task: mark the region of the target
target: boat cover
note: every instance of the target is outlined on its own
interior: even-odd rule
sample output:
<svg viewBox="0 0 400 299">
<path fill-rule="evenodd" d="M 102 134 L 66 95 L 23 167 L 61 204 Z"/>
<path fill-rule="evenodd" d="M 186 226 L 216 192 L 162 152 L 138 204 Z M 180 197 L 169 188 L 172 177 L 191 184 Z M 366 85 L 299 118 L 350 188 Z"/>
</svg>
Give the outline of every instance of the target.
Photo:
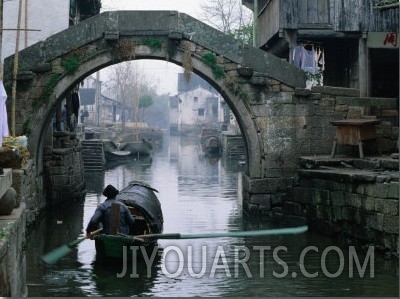
<svg viewBox="0 0 400 299">
<path fill-rule="evenodd" d="M 161 204 L 158 198 L 154 192 L 159 192 L 146 183 L 141 181 L 132 181 L 124 188 L 119 193 L 116 198 L 124 203 L 125 205 L 134 207 L 142 212 L 151 228 L 152 233 L 162 233 L 163 227 L 163 216 L 161 208 Z"/>
</svg>

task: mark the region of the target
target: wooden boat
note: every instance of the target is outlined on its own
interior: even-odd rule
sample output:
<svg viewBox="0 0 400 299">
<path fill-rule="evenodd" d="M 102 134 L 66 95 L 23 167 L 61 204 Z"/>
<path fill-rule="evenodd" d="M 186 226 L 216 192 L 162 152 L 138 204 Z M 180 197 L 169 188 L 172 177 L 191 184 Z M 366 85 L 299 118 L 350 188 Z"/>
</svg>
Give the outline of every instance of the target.
<svg viewBox="0 0 400 299">
<path fill-rule="evenodd" d="M 113 151 L 109 151 L 105 150 L 104 152 L 105 154 L 105 158 L 107 162 L 122 161 L 128 160 L 132 158 L 131 156 L 131 152 L 129 151 L 121 151 L 117 150 Z"/>
<path fill-rule="evenodd" d="M 130 246 L 143 246 L 147 251 L 152 250 L 157 243 L 158 238 L 147 238 L 138 240 L 133 236 L 151 234 L 161 234 L 163 230 L 163 216 L 160 201 L 154 192 L 159 192 L 146 183 L 139 181 L 131 181 L 128 186 L 121 190 L 116 199 L 122 202 L 129 208 L 131 213 L 136 219 L 136 223 L 134 228 L 130 235 L 112 234 L 108 235 L 100 234 L 95 237 L 95 243 L 97 258 L 103 259 L 108 258 L 123 258 L 123 247 L 127 246 L 126 250 L 130 251 Z M 127 253 L 127 259 L 131 258 L 131 254 Z"/>
<path fill-rule="evenodd" d="M 131 156 L 139 157 L 142 156 L 147 156 L 151 155 L 152 151 L 152 147 L 151 143 L 146 141 L 147 140 L 143 140 L 139 141 L 135 141 L 125 142 L 121 143 L 120 149 L 124 151 L 129 151 L 131 154 Z"/>
<path fill-rule="evenodd" d="M 220 134 L 217 128 L 202 128 L 200 135 L 200 141 L 201 147 L 204 153 L 207 154 L 220 154 L 221 150 Z"/>
</svg>

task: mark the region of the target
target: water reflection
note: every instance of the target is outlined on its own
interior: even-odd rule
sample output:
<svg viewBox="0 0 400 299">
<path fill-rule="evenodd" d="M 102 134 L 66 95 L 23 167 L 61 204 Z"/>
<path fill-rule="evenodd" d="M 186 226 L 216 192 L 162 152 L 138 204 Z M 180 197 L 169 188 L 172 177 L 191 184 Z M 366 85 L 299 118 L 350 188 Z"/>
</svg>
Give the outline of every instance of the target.
<svg viewBox="0 0 400 299">
<path fill-rule="evenodd" d="M 157 254 L 153 263 L 148 267 L 146 263 L 141 259 L 137 260 L 133 263 L 127 263 L 127 269 L 123 270 L 124 266 L 118 261 L 95 261 L 93 264 L 93 280 L 97 294 L 103 296 L 142 296 L 149 293 L 155 286 L 155 282 L 157 277 L 157 267 L 159 267 L 160 257 L 162 254 L 162 250 Z M 117 273 L 120 277 L 116 278 Z"/>
<path fill-rule="evenodd" d="M 168 147 L 164 145 L 162 151 L 154 155 L 150 166 L 135 161 L 109 167 L 103 173 L 92 173 L 86 177 L 87 194 L 84 203 L 77 202 L 49 211 L 43 221 L 35 227 L 29 238 L 27 256 L 29 296 L 260 296 L 382 296 L 396 296 L 398 292 L 398 264 L 375 257 L 374 278 L 369 277 L 369 267 L 363 279 L 357 274 L 349 278 L 348 247 L 335 240 L 311 233 L 299 235 L 206 239 L 160 240 L 156 259 L 149 271 L 146 264 L 142 262 L 135 267 L 131 265 L 125 276 L 118 278 L 116 273 L 121 273 L 122 264 L 105 264 L 95 258 L 94 241 L 84 241 L 69 255 L 53 266 L 44 265 L 38 257 L 45 252 L 83 235 L 84 229 L 97 206 L 105 198 L 100 194 L 106 184 L 114 184 L 119 190 L 133 180 L 144 180 L 159 191 L 158 196 L 162 205 L 165 222 L 164 233 L 182 233 L 223 232 L 284 227 L 299 225 L 294 219 L 278 218 L 267 219 L 264 223 L 254 223 L 241 214 L 241 173 L 246 166 L 220 157 L 216 162 L 198 154 L 195 142 L 174 138 Z M 335 278 L 325 276 L 321 263 L 323 251 L 330 246 L 338 246 L 345 257 L 342 274 Z M 340 261 L 336 252 L 332 251 L 326 257 L 326 268 L 331 274 L 337 271 Z M 320 251 L 309 250 L 305 256 L 303 266 L 299 262 L 302 251 L 309 246 L 316 246 Z M 318 276 L 312 279 L 302 274 L 301 265 L 311 274 L 318 272 Z M 246 258 L 246 247 L 250 257 L 246 262 L 247 268 L 236 261 Z M 279 279 L 275 274 L 285 274 L 285 268 L 288 274 Z M 359 253 L 360 262 L 364 262 L 364 256 Z M 178 271 L 182 261 L 182 271 L 175 277 Z M 130 273 L 136 273 L 140 277 L 131 277 Z M 264 249 L 262 261 L 260 247 Z M 279 259 L 274 257 L 274 250 Z"/>
</svg>

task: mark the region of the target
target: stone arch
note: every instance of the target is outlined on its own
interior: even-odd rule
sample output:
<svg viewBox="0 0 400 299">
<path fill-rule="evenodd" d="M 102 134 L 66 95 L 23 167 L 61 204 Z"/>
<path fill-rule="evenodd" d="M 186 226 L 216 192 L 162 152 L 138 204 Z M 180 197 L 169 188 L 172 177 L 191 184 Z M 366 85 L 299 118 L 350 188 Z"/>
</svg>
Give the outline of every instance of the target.
<svg viewBox="0 0 400 299">
<path fill-rule="evenodd" d="M 16 106 L 19 112 L 16 121 L 16 134 L 21 136 L 27 128 L 30 132 L 29 139 L 30 154 L 36 163 L 37 176 L 41 176 L 43 149 L 43 139 L 56 104 L 72 87 L 90 74 L 107 66 L 128 60 L 141 59 L 150 59 L 165 60 L 182 66 L 184 53 L 189 53 L 192 60 L 193 71 L 212 84 L 225 100 L 235 115 L 245 140 L 248 161 L 247 174 L 250 178 L 263 178 L 265 165 L 263 135 L 255 119 L 256 111 L 252 104 L 261 96 L 264 89 L 279 91 L 284 90 L 292 90 L 296 87 L 304 87 L 305 79 L 303 72 L 295 67 L 263 51 L 244 44 L 187 15 L 174 11 L 119 11 L 103 13 L 65 30 L 20 52 L 20 70 L 18 78 L 21 84 L 18 85 Z M 13 56 L 5 59 L 5 86 L 11 85 L 12 63 Z M 215 58 L 215 61 L 205 61 L 205 54 Z"/>
</svg>

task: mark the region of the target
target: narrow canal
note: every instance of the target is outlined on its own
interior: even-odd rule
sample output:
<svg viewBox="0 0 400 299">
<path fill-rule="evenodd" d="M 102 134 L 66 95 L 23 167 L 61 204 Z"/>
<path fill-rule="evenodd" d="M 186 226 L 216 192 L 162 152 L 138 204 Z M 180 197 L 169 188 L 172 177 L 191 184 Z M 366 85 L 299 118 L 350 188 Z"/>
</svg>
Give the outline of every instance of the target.
<svg viewBox="0 0 400 299">
<path fill-rule="evenodd" d="M 150 165 L 148 161 L 127 163 L 111 166 L 103 173 L 91 173 L 86 176 L 87 194 L 84 202 L 72 202 L 49 211 L 30 233 L 27 244 L 27 272 L 28 296 L 80 296 L 259 296 L 327 296 L 332 297 L 347 296 L 399 296 L 398 264 L 375 255 L 364 256 L 358 248 L 352 256 L 350 247 L 332 239 L 309 232 L 300 235 L 180 240 L 160 240 L 154 261 L 147 266 L 142 260 L 135 265 L 129 263 L 125 274 L 122 265 L 104 264 L 96 260 L 94 242 L 87 239 L 68 255 L 52 266 L 46 265 L 40 260 L 40 255 L 83 235 L 87 224 L 97 205 L 105 199 L 101 194 L 105 185 L 112 184 L 121 189 L 132 180 L 144 180 L 159 191 L 158 196 L 162 204 L 164 216 L 164 233 L 176 232 L 182 233 L 227 232 L 295 226 L 299 223 L 275 217 L 261 223 L 254 223 L 242 215 L 241 172 L 245 169 L 235 161 L 227 161 L 223 159 L 208 159 L 198 153 L 195 142 L 172 138 L 165 143 L 162 151 L 155 153 Z"/>
</svg>

